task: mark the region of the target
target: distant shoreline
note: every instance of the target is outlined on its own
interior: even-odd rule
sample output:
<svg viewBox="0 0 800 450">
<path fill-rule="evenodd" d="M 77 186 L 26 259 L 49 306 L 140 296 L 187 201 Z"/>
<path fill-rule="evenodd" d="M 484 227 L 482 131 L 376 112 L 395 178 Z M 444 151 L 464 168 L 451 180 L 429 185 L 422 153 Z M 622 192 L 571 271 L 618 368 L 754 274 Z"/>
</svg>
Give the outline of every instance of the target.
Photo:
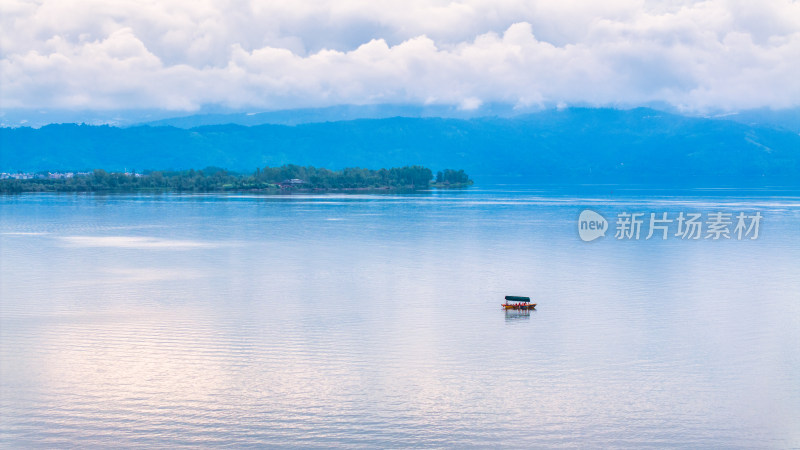
<svg viewBox="0 0 800 450">
<path fill-rule="evenodd" d="M 194 193 L 245 192 L 271 194 L 345 192 L 410 192 L 428 189 L 456 189 L 470 186 L 474 183 L 463 170 L 446 170 L 437 172 L 435 177 L 430 169 L 420 166 L 409 166 L 376 170 L 357 168 L 347 168 L 337 171 L 309 166 L 284 165 L 280 167 L 258 169 L 250 175 L 234 173 L 221 168 L 209 167 L 201 170 L 133 172 L 107 172 L 101 169 L 85 172 L 0 173 L 0 193 L 8 194 L 23 193 Z"/>
<path fill-rule="evenodd" d="M 312 194 L 343 193 L 415 193 L 434 190 L 455 190 L 466 189 L 474 184 L 446 186 L 431 185 L 426 187 L 400 186 L 369 187 L 347 188 L 316 188 L 308 189 L 302 188 L 292 189 L 270 188 L 246 189 L 193 190 L 157 189 L 106 189 L 84 190 L 49 189 L 39 190 L 33 189 L 11 190 L 2 186 L 3 181 L 0 181 L 0 195 L 33 194 L 191 194 L 240 193 L 275 195 Z"/>
</svg>

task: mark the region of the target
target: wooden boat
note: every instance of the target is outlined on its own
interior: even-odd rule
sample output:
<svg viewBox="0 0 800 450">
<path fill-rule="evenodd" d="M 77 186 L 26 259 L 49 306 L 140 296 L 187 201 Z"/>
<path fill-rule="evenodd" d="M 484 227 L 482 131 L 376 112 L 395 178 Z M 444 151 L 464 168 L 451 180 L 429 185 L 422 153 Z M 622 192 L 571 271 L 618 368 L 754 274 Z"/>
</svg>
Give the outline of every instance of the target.
<svg viewBox="0 0 800 450">
<path fill-rule="evenodd" d="M 514 296 L 505 296 L 506 303 L 500 305 L 507 310 L 531 310 L 535 309 L 536 303 L 530 303 L 530 297 Z"/>
<path fill-rule="evenodd" d="M 507 310 L 531 310 L 535 309 L 536 303 L 518 303 L 514 304 L 506 303 L 505 304 L 501 304 L 502 307 Z"/>
</svg>

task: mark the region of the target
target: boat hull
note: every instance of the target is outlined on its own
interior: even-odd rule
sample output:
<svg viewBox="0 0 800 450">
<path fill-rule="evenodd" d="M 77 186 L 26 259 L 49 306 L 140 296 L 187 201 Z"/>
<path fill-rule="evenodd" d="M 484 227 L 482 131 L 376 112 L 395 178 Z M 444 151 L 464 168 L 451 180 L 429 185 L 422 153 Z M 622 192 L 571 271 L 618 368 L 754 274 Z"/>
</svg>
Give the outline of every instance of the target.
<svg viewBox="0 0 800 450">
<path fill-rule="evenodd" d="M 531 310 L 535 309 L 536 304 L 534 303 L 530 303 L 532 304 L 501 304 L 502 307 L 507 310 Z"/>
</svg>

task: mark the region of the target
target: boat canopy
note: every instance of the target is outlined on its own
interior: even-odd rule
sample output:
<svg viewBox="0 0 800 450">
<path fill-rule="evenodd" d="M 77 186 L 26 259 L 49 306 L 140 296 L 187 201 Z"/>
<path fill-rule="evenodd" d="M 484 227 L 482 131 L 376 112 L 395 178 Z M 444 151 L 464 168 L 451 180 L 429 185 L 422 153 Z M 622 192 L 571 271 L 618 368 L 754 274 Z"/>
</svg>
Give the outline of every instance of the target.
<svg viewBox="0 0 800 450">
<path fill-rule="evenodd" d="M 530 302 L 530 297 L 514 296 L 505 296 L 505 300 L 509 301 L 526 302 Z"/>
</svg>

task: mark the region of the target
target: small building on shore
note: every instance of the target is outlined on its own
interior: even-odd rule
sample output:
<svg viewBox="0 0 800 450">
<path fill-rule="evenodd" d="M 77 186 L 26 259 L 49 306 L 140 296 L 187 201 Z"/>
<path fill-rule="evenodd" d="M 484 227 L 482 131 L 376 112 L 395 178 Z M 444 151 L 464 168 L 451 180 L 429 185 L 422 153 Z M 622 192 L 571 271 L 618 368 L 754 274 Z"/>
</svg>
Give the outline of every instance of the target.
<svg viewBox="0 0 800 450">
<path fill-rule="evenodd" d="M 280 184 L 281 187 L 289 187 L 300 186 L 304 184 L 305 182 L 304 180 L 294 178 L 296 179 L 289 179 L 283 180 Z"/>
</svg>

